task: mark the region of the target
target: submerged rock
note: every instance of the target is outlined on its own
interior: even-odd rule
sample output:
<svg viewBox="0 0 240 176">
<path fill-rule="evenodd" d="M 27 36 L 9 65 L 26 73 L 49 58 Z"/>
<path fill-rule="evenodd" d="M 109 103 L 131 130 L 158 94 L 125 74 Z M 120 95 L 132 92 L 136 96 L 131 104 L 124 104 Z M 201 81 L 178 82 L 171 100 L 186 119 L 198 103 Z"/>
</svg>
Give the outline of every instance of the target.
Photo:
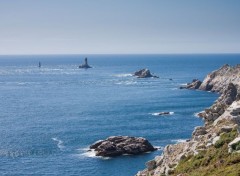
<svg viewBox="0 0 240 176">
<path fill-rule="evenodd" d="M 172 113 L 170 112 L 161 112 L 157 113 L 157 115 L 161 116 L 162 115 L 170 115 Z"/>
<path fill-rule="evenodd" d="M 96 156 L 110 157 L 123 155 L 124 154 L 130 154 L 135 155 L 139 154 L 156 150 L 148 141 L 147 139 L 140 137 L 119 136 L 118 136 L 113 136 L 106 139 L 107 140 L 102 140 L 98 141 L 90 146 L 90 149 L 93 149 L 95 152 Z"/>
<path fill-rule="evenodd" d="M 140 70 L 135 72 L 134 75 L 135 76 L 137 76 L 139 78 L 150 78 L 148 77 L 160 78 L 157 76 L 155 76 L 151 74 L 150 70 L 146 69 L 142 69 Z"/>
<path fill-rule="evenodd" d="M 79 68 L 83 68 L 87 69 L 88 68 L 92 68 L 92 67 L 88 65 L 88 61 L 86 57 L 85 59 L 84 62 L 85 60 L 84 64 L 79 65 Z"/>
</svg>

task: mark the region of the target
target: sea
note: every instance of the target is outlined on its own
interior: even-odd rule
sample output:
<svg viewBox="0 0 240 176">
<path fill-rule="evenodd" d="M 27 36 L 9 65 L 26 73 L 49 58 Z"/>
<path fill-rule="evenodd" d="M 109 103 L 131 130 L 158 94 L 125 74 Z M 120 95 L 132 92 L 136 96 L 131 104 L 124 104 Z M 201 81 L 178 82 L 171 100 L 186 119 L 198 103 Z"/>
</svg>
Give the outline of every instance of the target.
<svg viewBox="0 0 240 176">
<path fill-rule="evenodd" d="M 89 55 L 0 55 L 0 175 L 15 175 L 19 176 L 32 175 L 85 176 L 133 176 L 140 170 L 145 169 L 145 163 L 163 152 L 163 148 L 169 144 L 173 144 L 190 139 L 194 127 L 203 125 L 203 120 L 194 115 L 210 105 L 218 98 L 218 94 L 208 92 L 180 89 L 178 88 L 196 78 L 202 80 L 209 73 L 219 68 L 224 64 L 237 65 L 240 60 L 240 54 L 214 54 L 136 55 Z M 135 156 L 129 155 L 112 158 L 95 157 L 93 152 L 88 151 L 89 146 L 96 141 L 115 135 L 142 137 L 147 138 L 151 144 L 160 149 L 156 151 Z M 142 79 L 132 76 L 133 72 L 146 67 L 155 75 L 160 77 Z M 78 66 L 83 63 L 84 57 L 88 57 L 89 64 L 94 68 L 88 69 L 79 69 Z M 157 112 L 172 112 L 164 116 L 157 116 Z M 37 66 L 41 61 L 41 68 Z"/>
</svg>

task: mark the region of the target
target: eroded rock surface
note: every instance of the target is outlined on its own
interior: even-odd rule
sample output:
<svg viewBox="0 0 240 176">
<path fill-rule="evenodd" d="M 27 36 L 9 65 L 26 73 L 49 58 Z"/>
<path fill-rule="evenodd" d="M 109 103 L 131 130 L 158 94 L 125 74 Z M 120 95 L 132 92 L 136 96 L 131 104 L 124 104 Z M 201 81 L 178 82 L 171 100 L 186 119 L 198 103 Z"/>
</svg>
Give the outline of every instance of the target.
<svg viewBox="0 0 240 176">
<path fill-rule="evenodd" d="M 197 79 L 193 79 L 191 83 L 189 83 L 185 86 L 181 86 L 180 89 L 198 89 L 202 83 L 201 81 Z"/>
<path fill-rule="evenodd" d="M 202 83 L 198 79 L 194 79 L 192 82 L 187 84 L 187 86 L 180 87 L 180 88 L 191 89 L 195 89 L 214 92 L 220 93 L 221 96 L 220 96 L 214 104 L 210 107 L 204 110 L 204 112 L 199 113 L 199 116 L 205 119 L 206 123 L 211 123 L 224 113 L 224 112 L 235 100 L 239 100 L 240 98 L 240 69 L 240 65 L 235 65 L 237 66 L 232 67 L 227 64 L 226 64 L 217 70 L 212 72 L 206 76 Z"/>
<path fill-rule="evenodd" d="M 140 70 L 135 72 L 134 75 L 135 76 L 137 76 L 139 78 L 150 78 L 151 77 L 158 78 L 158 76 L 156 76 L 152 75 L 149 69 L 142 69 Z"/>
<path fill-rule="evenodd" d="M 110 157 L 123 155 L 124 154 L 130 154 L 134 155 L 141 154 L 146 152 L 150 152 L 156 150 L 149 142 L 147 139 L 140 137 L 119 136 L 111 136 L 105 140 L 101 140 L 96 142 L 90 146 L 90 149 L 93 149 L 95 152 L 96 156 Z"/>
</svg>

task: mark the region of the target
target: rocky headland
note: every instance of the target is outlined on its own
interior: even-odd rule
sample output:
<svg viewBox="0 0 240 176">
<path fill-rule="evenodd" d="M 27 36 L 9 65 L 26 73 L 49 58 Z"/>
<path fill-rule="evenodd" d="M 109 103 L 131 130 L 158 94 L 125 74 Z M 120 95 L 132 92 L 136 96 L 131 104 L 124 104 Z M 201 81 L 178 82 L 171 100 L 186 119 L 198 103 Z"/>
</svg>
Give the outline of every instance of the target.
<svg viewBox="0 0 240 176">
<path fill-rule="evenodd" d="M 118 136 L 113 136 L 109 137 L 107 139 L 98 141 L 91 145 L 89 149 L 94 150 L 96 156 L 111 157 L 123 155 L 127 154 L 136 155 L 140 154 L 157 150 L 157 149 L 152 146 L 147 139 L 140 137 L 119 136 Z"/>
<path fill-rule="evenodd" d="M 137 176 L 149 176 L 172 175 L 182 176 L 197 175 L 199 176 L 204 175 L 240 175 L 240 134 L 239 136 L 240 127 L 240 64 L 233 67 L 225 64 L 223 67 L 207 75 L 205 79 L 202 82 L 196 79 L 182 88 L 216 92 L 220 94 L 220 97 L 216 100 L 212 106 L 199 113 L 199 116 L 203 118 L 205 122 L 204 126 L 196 127 L 193 132 L 191 138 L 185 142 L 172 145 L 167 145 L 164 149 L 163 154 L 146 163 L 147 168 L 145 170 L 137 172 Z"/>
<path fill-rule="evenodd" d="M 142 69 L 137 71 L 133 74 L 133 75 L 139 78 L 149 78 L 151 77 L 156 78 L 160 78 L 158 76 L 152 75 L 149 69 Z"/>
</svg>

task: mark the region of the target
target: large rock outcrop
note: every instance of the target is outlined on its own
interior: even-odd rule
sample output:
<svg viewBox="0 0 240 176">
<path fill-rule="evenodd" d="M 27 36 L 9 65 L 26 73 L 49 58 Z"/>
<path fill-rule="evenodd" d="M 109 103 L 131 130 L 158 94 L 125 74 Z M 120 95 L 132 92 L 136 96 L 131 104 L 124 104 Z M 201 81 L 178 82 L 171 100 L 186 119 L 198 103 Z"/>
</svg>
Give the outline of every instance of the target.
<svg viewBox="0 0 240 176">
<path fill-rule="evenodd" d="M 139 78 L 150 78 L 151 77 L 158 78 L 158 76 L 156 76 L 152 75 L 149 69 L 142 69 L 140 70 L 135 72 L 134 75 L 135 76 Z"/>
<path fill-rule="evenodd" d="M 146 163 L 147 168 L 144 170 L 137 173 L 137 176 L 148 176 L 171 175 L 176 175 L 175 170 L 180 162 L 191 156 L 195 156 L 204 151 L 214 151 L 214 146 L 217 148 L 227 142 L 229 148 L 228 151 L 231 152 L 240 152 L 239 132 L 240 130 L 240 101 L 239 97 L 240 77 L 240 65 L 233 67 L 228 65 L 224 65 L 224 66 L 208 75 L 200 85 L 199 80 L 194 80 L 184 88 L 191 89 L 196 89 L 208 91 L 216 92 L 220 93 L 220 96 L 211 107 L 207 108 L 202 112 L 198 114 L 205 119 L 205 125 L 202 127 L 196 127 L 192 135 L 191 139 L 185 142 L 166 146 L 161 156 L 158 156 L 154 159 Z M 216 161 L 216 165 L 213 166 L 218 168 L 218 164 L 222 162 L 228 162 L 224 160 Z M 229 137 L 232 141 L 224 140 L 225 136 Z M 232 135 L 234 130 L 238 130 L 236 135 Z"/>
<path fill-rule="evenodd" d="M 147 139 L 140 137 L 136 138 L 138 137 L 120 136 L 111 136 L 105 140 L 101 140 L 96 142 L 90 146 L 90 149 L 92 149 L 95 151 L 95 155 L 97 156 L 110 157 L 118 156 L 126 154 L 130 154 L 134 155 L 141 154 L 146 152 L 150 152 L 156 150 L 148 141 Z"/>
<path fill-rule="evenodd" d="M 190 89 L 195 89 L 220 93 L 221 95 L 215 103 L 210 107 L 204 110 L 204 112 L 199 113 L 199 116 L 205 119 L 206 123 L 211 123 L 224 113 L 224 112 L 228 106 L 232 104 L 235 100 L 239 100 L 240 98 L 240 93 L 239 95 L 240 89 L 240 65 L 235 65 L 237 66 L 232 67 L 227 64 L 226 64 L 217 70 L 212 72 L 206 76 L 206 77 L 202 82 L 196 79 L 193 80 L 192 83 L 189 83 L 185 86 L 179 88 L 183 89 L 181 88 Z"/>
<path fill-rule="evenodd" d="M 224 89 L 225 88 L 230 84 L 228 83 L 238 84 L 240 80 L 240 74 L 239 76 L 240 70 L 240 65 L 237 65 L 233 67 L 227 64 L 226 64 L 217 70 L 212 72 L 213 73 L 208 74 L 199 88 L 200 90 L 216 92 L 222 93 Z"/>
</svg>

